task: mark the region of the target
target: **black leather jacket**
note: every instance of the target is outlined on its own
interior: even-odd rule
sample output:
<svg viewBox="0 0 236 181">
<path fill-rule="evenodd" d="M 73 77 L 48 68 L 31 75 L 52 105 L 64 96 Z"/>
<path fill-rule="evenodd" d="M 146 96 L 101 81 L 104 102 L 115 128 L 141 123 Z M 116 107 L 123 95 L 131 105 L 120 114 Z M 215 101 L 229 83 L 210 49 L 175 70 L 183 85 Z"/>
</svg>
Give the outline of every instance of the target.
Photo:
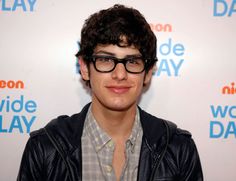
<svg viewBox="0 0 236 181">
<path fill-rule="evenodd" d="M 82 166 L 81 139 L 84 121 L 88 110 L 89 105 L 87 104 L 81 112 L 70 117 L 66 116 L 61 116 L 53 120 L 43 128 L 31 133 L 30 138 L 27 143 L 23 155 L 17 181 L 82 181 Z M 143 129 L 143 137 L 139 163 L 138 176 L 137 181 L 202 181 L 203 179 L 202 171 L 200 161 L 196 147 L 189 132 L 177 128 L 175 124 L 155 117 L 147 113 L 140 109 L 140 118 Z"/>
</svg>

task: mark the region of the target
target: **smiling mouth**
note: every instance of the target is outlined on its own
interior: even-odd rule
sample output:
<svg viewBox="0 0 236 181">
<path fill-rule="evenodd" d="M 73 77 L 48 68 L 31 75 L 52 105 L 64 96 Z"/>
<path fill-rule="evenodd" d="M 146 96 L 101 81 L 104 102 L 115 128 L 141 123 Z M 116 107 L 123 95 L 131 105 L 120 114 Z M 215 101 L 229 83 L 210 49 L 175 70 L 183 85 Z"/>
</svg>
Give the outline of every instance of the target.
<svg viewBox="0 0 236 181">
<path fill-rule="evenodd" d="M 109 88 L 107 89 L 114 93 L 118 94 L 122 94 L 128 92 L 130 88 L 131 87 L 123 86 L 110 86 L 106 87 Z"/>
</svg>

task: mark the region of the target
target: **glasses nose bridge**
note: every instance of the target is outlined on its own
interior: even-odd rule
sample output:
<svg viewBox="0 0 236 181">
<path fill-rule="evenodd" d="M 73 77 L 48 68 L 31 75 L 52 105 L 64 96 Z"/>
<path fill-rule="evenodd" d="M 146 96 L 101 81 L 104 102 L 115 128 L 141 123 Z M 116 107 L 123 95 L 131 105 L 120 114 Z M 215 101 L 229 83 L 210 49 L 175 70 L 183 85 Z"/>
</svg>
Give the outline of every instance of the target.
<svg viewBox="0 0 236 181">
<path fill-rule="evenodd" d="M 121 58 L 115 58 L 114 60 L 115 64 L 114 68 L 116 68 L 117 64 L 121 63 L 121 64 L 125 65 L 124 66 L 126 70 L 126 63 L 128 61 L 124 58 L 120 59 Z"/>
<path fill-rule="evenodd" d="M 119 63 L 123 64 L 124 67 L 123 67 L 126 73 L 128 71 L 126 67 L 127 60 L 124 58 L 115 58 L 113 59 L 114 63 L 114 66 L 113 71 L 117 68 L 117 64 L 119 64 Z"/>
</svg>

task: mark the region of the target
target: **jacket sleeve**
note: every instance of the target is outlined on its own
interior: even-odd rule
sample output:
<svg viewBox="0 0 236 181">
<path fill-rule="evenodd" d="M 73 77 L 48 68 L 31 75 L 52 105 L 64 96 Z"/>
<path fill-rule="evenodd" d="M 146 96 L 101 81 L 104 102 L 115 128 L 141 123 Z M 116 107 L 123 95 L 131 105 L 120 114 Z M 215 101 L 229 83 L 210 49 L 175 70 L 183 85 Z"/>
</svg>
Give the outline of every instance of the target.
<svg viewBox="0 0 236 181">
<path fill-rule="evenodd" d="M 190 137 L 184 141 L 181 146 L 181 151 L 179 159 L 180 159 L 180 181 L 203 181 L 203 175 L 200 160 L 198 152 L 195 144 L 192 138 Z"/>
<path fill-rule="evenodd" d="M 17 179 L 17 181 L 39 181 L 43 180 L 45 181 L 43 174 L 43 154 L 42 147 L 37 138 L 38 137 L 31 136 L 33 137 L 30 137 L 27 143 L 24 151 L 23 154 L 21 162 Z"/>
</svg>

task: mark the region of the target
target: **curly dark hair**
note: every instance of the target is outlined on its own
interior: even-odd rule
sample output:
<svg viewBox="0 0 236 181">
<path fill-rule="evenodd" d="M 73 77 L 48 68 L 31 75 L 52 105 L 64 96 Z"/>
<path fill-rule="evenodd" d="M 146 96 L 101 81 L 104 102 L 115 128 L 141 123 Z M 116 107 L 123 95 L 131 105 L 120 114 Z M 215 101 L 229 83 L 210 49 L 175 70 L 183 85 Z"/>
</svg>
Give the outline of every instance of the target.
<svg viewBox="0 0 236 181">
<path fill-rule="evenodd" d="M 91 15 L 85 22 L 81 32 L 81 40 L 79 44 L 80 48 L 76 55 L 77 57 L 81 56 L 86 62 L 88 64 L 91 62 L 90 58 L 93 54 L 95 49 L 98 44 L 113 44 L 121 47 L 125 47 L 133 45 L 138 48 L 144 59 L 148 60 L 146 67 L 146 72 L 152 68 L 157 60 L 156 55 L 156 38 L 149 25 L 142 14 L 137 10 L 133 8 L 129 8 L 123 5 L 117 4 L 110 8 L 105 9 Z"/>
</svg>

